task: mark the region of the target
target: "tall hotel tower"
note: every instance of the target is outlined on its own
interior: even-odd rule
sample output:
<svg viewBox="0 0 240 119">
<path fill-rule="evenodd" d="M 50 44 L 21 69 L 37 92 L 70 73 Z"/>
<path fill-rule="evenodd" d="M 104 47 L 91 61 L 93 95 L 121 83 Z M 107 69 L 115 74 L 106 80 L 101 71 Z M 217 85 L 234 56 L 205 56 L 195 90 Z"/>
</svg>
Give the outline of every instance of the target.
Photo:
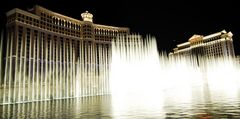
<svg viewBox="0 0 240 119">
<path fill-rule="evenodd" d="M 108 68 L 109 70 L 108 64 L 110 61 L 109 53 L 110 55 L 111 40 L 119 35 L 126 35 L 130 33 L 129 28 L 94 24 L 93 21 L 93 15 L 87 11 L 81 14 L 82 21 L 62 15 L 57 13 L 37 5 L 27 11 L 16 8 L 7 12 L 6 39 L 6 54 L 3 79 L 1 79 L 1 86 L 0 90 L 1 94 L 0 99 L 0 104 L 30 101 L 77 97 L 92 95 L 100 95 L 109 93 Z"/>
</svg>

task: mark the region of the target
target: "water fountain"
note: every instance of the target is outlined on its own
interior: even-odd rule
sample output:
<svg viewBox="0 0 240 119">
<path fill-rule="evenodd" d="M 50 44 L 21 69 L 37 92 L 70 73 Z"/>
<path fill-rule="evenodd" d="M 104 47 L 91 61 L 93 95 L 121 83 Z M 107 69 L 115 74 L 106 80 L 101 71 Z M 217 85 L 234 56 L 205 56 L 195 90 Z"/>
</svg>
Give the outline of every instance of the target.
<svg viewBox="0 0 240 119">
<path fill-rule="evenodd" d="M 65 49 L 63 57 L 60 55 L 59 59 L 67 62 L 60 63 L 57 58 L 45 56 L 45 59 L 38 58 L 30 59 L 34 61 L 30 63 L 26 57 L 20 57 L 19 67 L 16 66 L 14 69 L 10 69 L 14 60 L 6 58 L 6 66 L 3 83 L 0 104 L 7 104 L 49 100 L 82 97 L 96 96 L 91 99 L 99 97 L 95 95 L 102 95 L 111 94 L 111 100 L 104 103 L 108 109 L 104 109 L 105 111 L 109 109 L 112 117 L 140 118 L 144 117 L 155 118 L 164 118 L 168 117 L 177 118 L 197 118 L 202 115 L 208 115 L 208 110 L 216 115 L 215 116 L 220 118 L 229 115 L 235 118 L 239 117 L 240 109 L 236 107 L 239 103 L 240 67 L 239 63 L 232 57 L 220 57 L 216 58 L 212 57 L 180 56 L 169 57 L 164 53 L 159 53 L 157 49 L 156 39 L 150 35 L 145 38 L 139 35 L 129 35 L 127 36 L 119 36 L 111 42 L 111 49 L 101 46 L 94 46 L 91 44 L 87 47 L 83 47 L 84 44 L 80 44 L 80 57 L 76 58 L 76 50 L 69 44 L 63 44 L 64 47 L 55 46 L 50 42 L 50 52 L 55 47 L 57 51 L 61 51 Z M 46 102 L 47 107 L 39 103 L 41 105 L 31 105 L 38 110 L 38 106 L 45 110 L 50 107 L 52 103 L 58 105 L 58 104 L 69 105 L 63 100 L 64 103 L 52 102 Z M 2 117 L 9 117 L 12 115 L 8 113 L 12 107 L 3 106 L 3 112 Z M 23 105 L 19 104 L 16 107 L 23 108 L 30 105 Z M 35 46 L 37 50 L 42 50 L 39 44 Z M 12 42 L 8 42 L 7 46 L 12 47 Z M 32 72 L 26 68 L 34 67 Z M 42 62 L 50 62 L 45 65 L 41 65 Z M 71 105 L 73 106 L 77 102 L 71 101 Z M 16 74 L 9 71 L 16 70 Z M 58 117 L 61 117 L 62 113 L 58 113 Z M 7 50 L 7 55 L 11 52 Z M 112 105 L 107 105 L 110 101 Z M 100 102 L 100 112 L 102 107 Z M 83 97 L 81 100 L 86 101 Z M 34 114 L 39 112 L 33 111 Z M 24 44 L 21 48 L 24 49 Z M 26 52 L 22 51 L 23 55 Z M 89 58 L 89 61 L 84 58 Z M 59 112 L 59 109 L 54 110 Z M 224 110 L 221 110 L 222 106 Z M 231 112 L 225 112 L 226 110 Z"/>
<path fill-rule="evenodd" d="M 112 57 L 110 77 L 112 94 L 113 109 L 116 117 L 123 116 L 130 113 L 135 106 L 136 112 L 147 112 L 150 114 L 145 117 L 151 117 L 150 109 L 156 114 L 156 110 L 162 110 L 157 115 L 158 118 L 166 118 L 164 114 L 159 117 L 160 113 L 164 113 L 164 107 L 176 105 L 177 110 L 182 110 L 177 116 L 178 112 L 175 109 L 173 116 L 182 117 L 180 113 L 184 112 L 189 116 L 195 113 L 188 110 L 194 110 L 191 105 L 195 106 L 195 103 L 221 103 L 221 105 L 228 102 L 228 99 L 232 99 L 235 102 L 239 99 L 240 71 L 239 63 L 232 57 L 216 57 L 184 56 L 175 56 L 169 57 L 163 53 L 159 55 L 155 38 L 149 36 L 145 39 L 138 35 L 133 35 L 125 37 L 120 37 L 112 43 Z M 207 112 L 200 112 L 204 114 Z"/>
<path fill-rule="evenodd" d="M 9 33 L 7 37 L 6 60 L 4 72 L 4 77 L 1 81 L 1 91 L 0 104 L 9 104 L 29 102 L 50 100 L 55 99 L 60 99 L 80 97 L 88 96 L 103 95 L 110 93 L 108 80 L 109 64 L 108 66 L 109 58 L 109 48 L 105 45 L 98 45 L 91 43 L 86 45 L 83 41 L 77 46 L 75 44 L 67 42 L 59 43 L 54 43 L 57 41 L 52 41 L 46 42 L 47 38 L 42 35 L 26 36 L 22 41 L 20 47 L 20 52 L 17 57 L 12 55 L 13 40 L 13 33 Z M 27 53 L 26 47 L 28 44 L 34 50 L 29 50 L 29 56 Z M 75 48 L 80 47 L 78 52 Z M 49 49 L 43 46 L 49 46 Z M 25 41 L 29 40 L 29 44 Z M 56 53 L 52 53 L 54 49 Z M 31 56 L 30 54 L 36 54 Z"/>
</svg>

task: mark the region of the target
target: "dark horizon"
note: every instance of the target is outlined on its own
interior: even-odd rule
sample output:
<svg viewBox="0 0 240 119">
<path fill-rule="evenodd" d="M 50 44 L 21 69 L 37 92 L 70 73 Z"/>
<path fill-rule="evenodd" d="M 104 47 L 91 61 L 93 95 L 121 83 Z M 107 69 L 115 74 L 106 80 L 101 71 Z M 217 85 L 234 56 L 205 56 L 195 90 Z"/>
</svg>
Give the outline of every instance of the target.
<svg viewBox="0 0 240 119">
<path fill-rule="evenodd" d="M 142 1 L 130 2 L 126 0 L 118 1 L 92 1 L 94 0 L 86 1 L 80 1 L 80 3 L 71 0 L 67 1 L 60 0 L 58 1 L 51 0 L 47 1 L 43 0 L 33 0 L 35 1 L 25 0 L 20 1 L 14 0 L 9 0 L 5 2 L 7 3 L 2 3 L 0 8 L 1 28 L 5 26 L 6 17 L 5 13 L 10 10 L 14 8 L 19 8 L 25 10 L 31 8 L 35 5 L 39 5 L 48 9 L 55 12 L 77 19 L 81 20 L 80 14 L 83 12 L 88 11 L 93 14 L 93 22 L 99 24 L 116 26 L 123 27 L 129 27 L 131 33 L 139 33 L 144 36 L 148 34 L 156 37 L 159 51 L 166 51 L 168 54 L 179 43 L 187 42 L 189 38 L 195 34 L 203 35 L 207 35 L 221 31 L 225 29 L 228 33 L 230 30 L 233 34 L 233 39 L 235 51 L 236 56 L 240 54 L 240 50 L 239 46 L 240 42 L 240 26 L 238 22 L 240 21 L 240 17 L 238 13 L 240 9 L 234 1 L 228 1 L 222 2 L 218 1 L 212 2 L 202 1 L 194 2 L 185 0 L 183 1 L 166 1 L 162 2 L 152 1 Z"/>
</svg>

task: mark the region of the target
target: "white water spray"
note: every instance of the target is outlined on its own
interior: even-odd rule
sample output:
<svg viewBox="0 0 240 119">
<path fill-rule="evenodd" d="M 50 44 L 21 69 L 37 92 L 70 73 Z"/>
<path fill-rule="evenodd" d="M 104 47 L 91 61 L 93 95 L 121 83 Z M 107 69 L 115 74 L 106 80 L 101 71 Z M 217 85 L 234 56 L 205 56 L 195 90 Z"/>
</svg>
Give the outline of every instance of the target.
<svg viewBox="0 0 240 119">
<path fill-rule="evenodd" d="M 82 41 L 77 44 L 70 42 L 56 42 L 46 36 L 37 34 L 21 39 L 20 54 L 15 55 L 19 58 L 13 58 L 12 50 L 13 44 L 13 32 L 7 35 L 7 54 L 5 66 L 4 78 L 1 82 L 2 86 L 1 88 L 2 92 L 0 100 L 0 104 L 6 104 L 27 102 L 79 97 L 88 96 L 109 94 L 111 92 L 114 102 L 120 102 L 130 96 L 134 99 L 141 99 L 139 104 L 150 108 L 156 103 L 160 105 L 163 100 L 161 95 L 172 94 L 179 100 L 185 101 L 190 101 L 193 87 L 197 87 L 201 88 L 207 84 L 210 90 L 221 92 L 225 92 L 226 95 L 234 97 L 238 93 L 240 72 L 238 63 L 236 63 L 234 58 L 229 57 L 215 58 L 197 58 L 193 56 L 185 57 L 169 57 L 163 53 L 159 54 L 157 50 L 156 39 L 149 36 L 145 39 L 138 35 L 120 36 L 113 40 L 111 45 L 97 45 Z M 28 39 L 30 43 L 29 51 L 30 55 L 26 55 L 26 46 L 25 44 Z M 76 47 L 80 47 L 77 51 Z M 153 102 L 149 104 L 145 102 Z"/>
<path fill-rule="evenodd" d="M 187 103 L 190 104 L 195 94 L 195 90 L 203 90 L 199 93 L 199 99 L 204 98 L 203 94 L 206 87 L 213 99 L 218 99 L 219 94 L 226 97 L 237 97 L 239 92 L 240 80 L 240 69 L 239 64 L 231 57 L 206 58 L 208 57 L 182 56 L 169 57 L 163 53 L 159 55 L 155 38 L 149 36 L 145 39 L 138 35 L 131 35 L 124 37 L 119 37 L 114 41 L 112 43 L 112 57 L 110 77 L 113 103 L 115 115 L 118 116 L 125 112 L 130 111 L 132 105 L 141 108 L 138 110 L 144 109 L 149 110 L 161 107 L 167 102 L 180 103 L 175 105 Z M 156 110 L 163 110 L 160 108 Z M 170 98 L 163 98 L 168 97 Z"/>
</svg>

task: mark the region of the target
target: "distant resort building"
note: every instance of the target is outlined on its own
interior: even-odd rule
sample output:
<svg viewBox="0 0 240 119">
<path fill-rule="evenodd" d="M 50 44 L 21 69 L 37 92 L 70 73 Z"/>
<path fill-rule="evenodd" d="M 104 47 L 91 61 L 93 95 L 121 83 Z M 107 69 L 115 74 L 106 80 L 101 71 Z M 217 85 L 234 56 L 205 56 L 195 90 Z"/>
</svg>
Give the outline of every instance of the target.
<svg viewBox="0 0 240 119">
<path fill-rule="evenodd" d="M 191 55 L 209 57 L 216 57 L 229 56 L 234 57 L 235 55 L 233 43 L 233 39 L 232 38 L 233 34 L 230 32 L 226 32 L 224 29 L 223 31 L 212 34 L 206 36 L 200 35 L 194 35 L 187 41 L 189 42 L 182 43 L 177 45 L 177 47 L 173 49 L 173 52 L 169 53 L 169 56 L 189 56 Z"/>
</svg>

